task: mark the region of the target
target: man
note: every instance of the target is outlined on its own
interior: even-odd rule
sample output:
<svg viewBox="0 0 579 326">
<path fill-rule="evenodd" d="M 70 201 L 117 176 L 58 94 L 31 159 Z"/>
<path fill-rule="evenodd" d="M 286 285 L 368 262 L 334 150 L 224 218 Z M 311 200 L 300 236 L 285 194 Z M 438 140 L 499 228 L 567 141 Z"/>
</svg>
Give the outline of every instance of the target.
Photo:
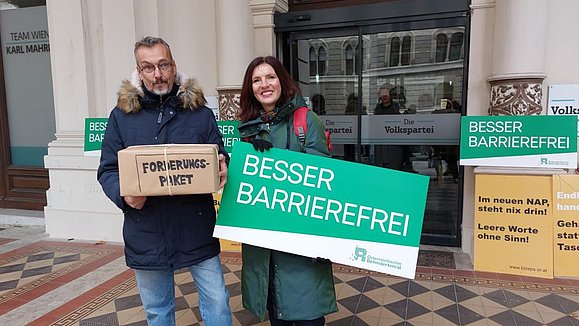
<svg viewBox="0 0 579 326">
<path fill-rule="evenodd" d="M 212 238 L 216 217 L 211 194 L 143 197 L 139 196 L 120 196 L 117 152 L 129 146 L 172 143 L 191 144 L 207 143 L 219 145 L 219 165 L 220 189 L 226 182 L 228 157 L 212 111 L 205 106 L 206 102 L 203 93 L 195 81 L 179 74 L 168 44 L 160 38 L 146 37 L 135 44 L 134 52 L 137 72 L 132 82 L 124 81 L 119 92 L 117 105 L 110 114 L 102 148 L 102 152 L 97 177 L 105 193 L 124 213 L 123 235 L 125 246 L 125 257 L 127 265 L 134 269 L 137 282 L 149 325 L 175 325 L 174 304 L 174 271 L 183 268 L 188 268 L 194 278 L 199 294 L 199 307 L 206 325 L 232 325 L 228 291 L 225 287 L 219 255 L 220 249 L 218 239 Z"/>
<path fill-rule="evenodd" d="M 399 145 L 374 145 L 374 158 L 373 162 L 374 165 L 402 171 L 404 158 L 403 157 L 403 146 Z M 375 115 L 389 115 L 400 114 L 400 105 L 392 100 L 392 91 L 394 87 L 391 83 L 383 83 L 379 89 L 379 100 L 375 107 L 374 112 Z"/>
<path fill-rule="evenodd" d="M 385 83 L 379 87 L 379 100 L 375 107 L 374 114 L 377 115 L 396 114 L 400 114 L 400 106 L 398 102 L 392 101 L 392 96 L 391 91 L 393 90 L 394 86 L 388 83 Z"/>
</svg>

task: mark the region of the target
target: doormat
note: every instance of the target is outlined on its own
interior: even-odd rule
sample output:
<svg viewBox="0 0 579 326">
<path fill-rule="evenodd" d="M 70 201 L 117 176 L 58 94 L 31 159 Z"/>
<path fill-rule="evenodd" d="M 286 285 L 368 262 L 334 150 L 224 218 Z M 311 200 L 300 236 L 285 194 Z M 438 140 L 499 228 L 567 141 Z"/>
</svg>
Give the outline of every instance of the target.
<svg viewBox="0 0 579 326">
<path fill-rule="evenodd" d="M 431 267 L 437 267 L 451 269 L 456 269 L 454 258 L 454 254 L 451 252 L 438 251 L 430 250 L 419 250 L 419 253 L 417 263 L 418 266 Z"/>
</svg>

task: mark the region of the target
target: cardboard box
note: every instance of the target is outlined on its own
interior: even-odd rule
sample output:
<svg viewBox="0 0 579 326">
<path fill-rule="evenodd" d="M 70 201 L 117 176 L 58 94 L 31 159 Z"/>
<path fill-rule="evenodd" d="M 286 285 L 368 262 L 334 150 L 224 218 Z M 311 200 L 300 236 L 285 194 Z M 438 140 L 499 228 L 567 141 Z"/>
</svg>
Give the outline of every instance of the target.
<svg viewBox="0 0 579 326">
<path fill-rule="evenodd" d="M 121 196 L 153 196 L 212 193 L 218 190 L 219 180 L 218 171 L 219 167 L 218 156 L 218 144 L 165 144 L 160 145 L 132 146 L 118 152 L 120 187 Z"/>
</svg>

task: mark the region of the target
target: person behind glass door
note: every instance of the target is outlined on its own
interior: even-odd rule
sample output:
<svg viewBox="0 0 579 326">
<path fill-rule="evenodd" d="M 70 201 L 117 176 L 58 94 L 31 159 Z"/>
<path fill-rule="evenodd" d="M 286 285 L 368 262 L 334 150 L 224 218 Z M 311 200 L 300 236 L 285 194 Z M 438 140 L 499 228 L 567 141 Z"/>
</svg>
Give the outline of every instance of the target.
<svg viewBox="0 0 579 326">
<path fill-rule="evenodd" d="M 119 170 L 117 153 L 124 148 L 135 145 L 170 144 L 217 144 L 219 148 L 219 189 L 225 185 L 227 178 L 227 156 L 212 110 L 205 106 L 206 100 L 196 81 L 179 74 L 169 46 L 163 39 L 149 36 L 135 43 L 134 52 L 137 67 L 132 81 L 124 81 L 119 92 L 117 105 L 110 114 L 105 134 L 97 177 L 105 193 L 124 213 L 123 235 L 126 264 L 134 270 L 141 300 L 145 309 L 148 325 L 175 325 L 174 271 L 186 267 L 195 281 L 199 295 L 199 308 L 205 325 L 221 326 L 232 325 L 232 317 L 229 305 L 229 295 L 225 285 L 219 254 L 220 246 L 218 239 L 212 236 L 216 220 L 212 194 L 169 196 L 121 196 L 119 186 Z"/>
<path fill-rule="evenodd" d="M 242 244 L 242 299 L 244 308 L 250 311 L 263 321 L 267 312 L 272 326 L 310 326 L 324 325 L 326 315 L 337 310 L 331 262 L 322 258 L 311 258 L 245 244 Z M 262 152 L 273 147 L 328 157 L 329 153 L 324 131 L 324 127 L 318 116 L 311 109 L 307 113 L 307 133 L 304 145 L 293 131 L 293 112 L 298 108 L 306 105 L 297 85 L 278 59 L 271 56 L 257 57 L 251 61 L 245 72 L 240 99 L 239 130 L 241 137 L 253 145 L 254 149 Z"/>
<path fill-rule="evenodd" d="M 317 115 L 321 116 L 326 114 L 325 103 L 325 99 L 323 95 L 321 94 L 314 94 L 311 98 L 311 108 Z"/>
<path fill-rule="evenodd" d="M 374 114 L 377 115 L 400 114 L 400 105 L 396 102 L 392 101 L 391 91 L 395 88 L 391 83 L 385 83 L 380 86 L 379 91 L 379 95 L 378 102 L 375 107 Z"/>
<path fill-rule="evenodd" d="M 459 146 L 455 145 L 436 145 L 432 146 L 436 157 L 446 162 L 446 170 L 442 172 L 442 166 L 435 167 L 437 174 L 436 179 L 441 181 L 444 176 L 452 176 L 453 181 L 458 181 L 459 175 L 459 168 L 458 164 L 459 154 Z M 462 106 L 457 100 L 447 100 L 444 101 L 444 106 L 439 109 L 433 111 L 432 114 L 449 113 L 462 113 Z"/>
<path fill-rule="evenodd" d="M 403 166 L 403 146 L 397 145 L 374 145 L 374 165 L 381 166 L 397 170 L 402 170 Z M 400 114 L 400 105 L 392 100 L 392 91 L 395 87 L 389 83 L 385 83 L 380 86 L 378 102 L 375 107 L 374 112 L 375 115 L 395 115 Z"/>
<path fill-rule="evenodd" d="M 344 114 L 347 115 L 358 115 L 359 99 L 354 92 L 348 95 L 347 100 L 346 106 Z M 347 161 L 356 162 L 356 144 L 344 144 L 344 159 Z M 363 109 L 363 114 L 366 114 L 366 110 L 365 105 Z M 364 148 L 365 146 L 361 148 L 367 152 L 369 150 Z M 357 121 L 352 122 L 357 124 Z M 358 135 L 353 135 L 354 138 Z M 355 139 L 354 142 L 358 142 Z"/>
</svg>

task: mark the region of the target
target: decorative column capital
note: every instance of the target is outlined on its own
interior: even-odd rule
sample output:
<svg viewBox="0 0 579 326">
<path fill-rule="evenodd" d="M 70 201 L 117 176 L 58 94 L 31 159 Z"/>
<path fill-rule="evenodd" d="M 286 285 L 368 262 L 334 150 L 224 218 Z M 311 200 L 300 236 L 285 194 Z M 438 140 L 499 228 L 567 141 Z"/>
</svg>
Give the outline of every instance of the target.
<svg viewBox="0 0 579 326">
<path fill-rule="evenodd" d="M 542 88 L 542 82 L 545 77 L 537 77 L 535 78 L 522 78 L 500 79 L 490 79 L 489 82 L 491 87 L 490 98 L 489 115 L 540 115 L 543 109 L 542 104 L 543 93 Z"/>
<path fill-rule="evenodd" d="M 273 17 L 274 13 L 279 12 L 287 12 L 289 8 L 287 0 L 250 0 L 249 4 L 252 12 L 253 18 L 253 24 L 254 28 L 273 28 Z"/>
<path fill-rule="evenodd" d="M 289 8 L 287 0 L 250 0 L 249 3 L 252 12 L 262 12 L 272 14 L 275 12 L 287 12 Z"/>
<path fill-rule="evenodd" d="M 229 121 L 237 119 L 237 113 L 240 107 L 240 99 L 241 87 L 218 87 L 217 89 L 218 93 L 219 113 L 220 120 L 224 120 Z"/>
</svg>

